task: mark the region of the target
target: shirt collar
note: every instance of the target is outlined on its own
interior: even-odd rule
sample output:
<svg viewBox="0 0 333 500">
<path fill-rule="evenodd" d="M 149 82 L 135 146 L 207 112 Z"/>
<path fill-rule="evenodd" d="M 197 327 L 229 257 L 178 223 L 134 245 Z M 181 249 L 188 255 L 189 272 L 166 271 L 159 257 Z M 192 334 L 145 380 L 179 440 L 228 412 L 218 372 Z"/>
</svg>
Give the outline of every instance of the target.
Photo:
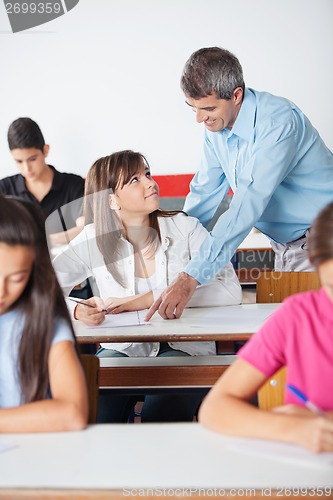
<svg viewBox="0 0 333 500">
<path fill-rule="evenodd" d="M 246 88 L 245 90 L 244 97 L 242 104 L 234 125 L 231 130 L 231 133 L 249 142 L 253 133 L 253 129 L 255 121 L 256 109 L 256 100 L 254 92 L 250 89 Z"/>
</svg>

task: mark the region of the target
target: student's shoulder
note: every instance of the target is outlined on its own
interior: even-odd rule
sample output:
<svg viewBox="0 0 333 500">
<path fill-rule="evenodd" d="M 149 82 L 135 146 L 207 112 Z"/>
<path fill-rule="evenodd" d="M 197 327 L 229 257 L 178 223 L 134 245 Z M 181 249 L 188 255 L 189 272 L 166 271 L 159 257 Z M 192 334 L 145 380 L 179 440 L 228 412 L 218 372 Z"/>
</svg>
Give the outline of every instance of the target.
<svg viewBox="0 0 333 500">
<path fill-rule="evenodd" d="M 80 175 L 72 173 L 66 172 L 61 172 L 51 165 L 49 165 L 54 171 L 56 176 L 60 178 L 63 181 L 67 183 L 70 182 L 71 184 L 75 184 L 84 185 L 84 179 Z"/>
<path fill-rule="evenodd" d="M 290 296 L 284 299 L 282 306 L 279 310 L 281 315 L 288 315 L 294 318 L 298 318 L 302 316 L 312 315 L 314 312 L 319 310 L 323 299 L 322 294 L 322 290 L 314 291 L 316 290 L 307 291 L 298 293 Z"/>
<path fill-rule="evenodd" d="M 159 219 L 160 225 L 163 225 L 172 230 L 172 227 L 174 230 L 185 231 L 183 230 L 189 231 L 193 230 L 196 226 L 200 225 L 199 220 L 191 216 L 189 216 L 184 212 L 180 212 L 176 214 L 169 217 L 160 217 Z"/>
<path fill-rule="evenodd" d="M 84 225 L 83 229 L 75 236 L 71 242 L 71 243 L 75 245 L 76 243 L 84 241 L 93 242 L 96 240 L 96 234 L 95 227 L 94 223 L 91 223 Z"/>
<path fill-rule="evenodd" d="M 91 237 L 95 237 L 96 236 L 96 232 L 95 225 L 94 223 L 89 223 L 84 226 L 84 232 L 85 232 L 87 236 Z"/>
<path fill-rule="evenodd" d="M 0 179 L 0 187 L 3 193 L 6 190 L 10 190 L 15 187 L 16 187 L 22 177 L 21 174 L 15 174 L 17 175 L 8 176 L 4 178 Z M 10 194 L 12 193 L 7 193 Z"/>
<path fill-rule="evenodd" d="M 54 332 L 53 336 L 52 343 L 53 344 L 63 341 L 68 340 L 74 343 L 74 336 L 71 325 L 67 319 L 58 317 L 55 319 L 54 328 Z"/>
</svg>

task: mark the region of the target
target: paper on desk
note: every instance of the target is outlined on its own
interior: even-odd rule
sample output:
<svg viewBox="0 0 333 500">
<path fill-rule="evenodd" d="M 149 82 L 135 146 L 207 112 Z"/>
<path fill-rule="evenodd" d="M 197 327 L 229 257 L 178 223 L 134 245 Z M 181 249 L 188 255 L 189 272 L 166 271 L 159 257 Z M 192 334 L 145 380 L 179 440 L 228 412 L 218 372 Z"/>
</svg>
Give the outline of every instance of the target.
<svg viewBox="0 0 333 500">
<path fill-rule="evenodd" d="M 223 326 L 223 328 L 228 328 L 232 329 L 236 327 L 239 331 L 240 325 L 239 316 L 233 311 L 225 310 L 221 307 L 219 313 L 214 315 L 214 313 L 210 312 L 209 316 L 204 314 L 191 325 L 191 327 L 203 328 L 212 327 Z M 256 331 L 272 313 L 272 310 L 254 309 L 248 309 L 244 318 L 246 318 L 246 322 L 244 325 L 245 332 L 250 330 Z"/>
<path fill-rule="evenodd" d="M 151 322 L 145 322 L 144 318 L 148 310 L 146 310 L 118 313 L 120 314 L 107 314 L 105 317 L 105 321 L 101 324 L 94 326 L 86 326 L 86 328 L 109 328 L 129 326 L 149 326 Z"/>
<path fill-rule="evenodd" d="M 4 452 L 13 448 L 17 447 L 17 446 L 14 442 L 7 440 L 0 440 L 0 453 Z"/>
<path fill-rule="evenodd" d="M 281 460 L 285 462 L 299 463 L 305 465 L 322 467 L 324 465 L 333 465 L 333 452 L 329 452 L 315 453 L 298 446 L 290 444 L 272 441 L 249 439 L 240 439 L 235 443 L 230 444 L 226 447 L 230 450 L 255 456 L 259 456 L 276 460 Z"/>
</svg>

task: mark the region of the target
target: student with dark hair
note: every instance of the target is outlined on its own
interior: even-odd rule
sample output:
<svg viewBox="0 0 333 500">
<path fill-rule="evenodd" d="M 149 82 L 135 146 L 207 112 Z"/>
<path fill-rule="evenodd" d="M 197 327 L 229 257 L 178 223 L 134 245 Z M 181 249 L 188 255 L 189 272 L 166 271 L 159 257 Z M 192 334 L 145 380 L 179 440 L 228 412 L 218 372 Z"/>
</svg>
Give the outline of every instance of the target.
<svg viewBox="0 0 333 500">
<path fill-rule="evenodd" d="M 263 326 L 238 353 L 239 358 L 225 373 L 208 394 L 201 407 L 199 418 L 202 424 L 218 432 L 254 438 L 279 440 L 301 445 L 314 451 L 333 451 L 333 378 L 332 374 L 333 360 L 333 202 L 322 210 L 314 221 L 310 231 L 308 253 L 311 264 L 316 268 L 322 285 L 321 290 L 301 293 L 288 297 L 275 313 L 269 318 Z M 283 366 L 287 367 L 287 385 L 292 386 L 293 391 L 285 390 L 285 405 L 268 412 L 253 407 L 248 402 L 258 390 L 277 370 Z M 299 390 L 311 404 L 312 412 L 293 393 Z"/>
<path fill-rule="evenodd" d="M 245 87 L 241 64 L 231 52 L 219 47 L 201 48 L 192 54 L 185 65 L 181 79 L 181 85 L 187 106 L 194 112 L 197 121 L 205 126 L 202 165 L 190 184 L 190 191 L 184 205 L 184 211 L 190 215 L 198 218 L 203 225 L 209 224 L 221 202 L 231 188 L 234 194 L 228 210 L 219 217 L 214 227 L 201 246 L 199 255 L 200 265 L 189 262 L 171 285 L 154 304 L 147 319 L 156 311 L 164 318 L 180 317 L 185 306 L 198 284 L 205 284 L 231 259 L 237 248 L 254 226 L 269 237 L 275 254 L 275 270 L 280 271 L 311 271 L 306 251 L 308 231 L 317 212 L 332 200 L 333 186 L 333 155 L 309 120 L 295 104 L 284 98 Z"/>
<path fill-rule="evenodd" d="M 194 259 L 200 245 L 207 233 L 197 220 L 181 212 L 165 211 L 159 208 L 158 186 L 152 178 L 148 163 L 142 154 L 131 151 L 120 151 L 96 161 L 87 174 L 85 198 L 85 229 L 54 259 L 54 266 L 60 283 L 65 293 L 69 293 L 75 284 L 91 276 L 95 278 L 100 297 L 89 298 L 86 302 L 94 307 L 78 304 L 74 311 L 74 317 L 92 326 L 104 322 L 106 310 L 111 313 L 148 308 L 154 300 L 190 259 Z M 98 357 L 173 356 L 216 354 L 215 342 L 187 342 L 147 343 L 124 343 L 102 344 Z M 142 415 L 142 421 L 192 421 L 203 394 L 183 394 L 149 395 L 145 399 Z M 208 284 L 197 289 L 188 306 L 194 307 L 232 305 L 241 302 L 241 288 L 231 263 Z M 113 396 L 109 398 L 99 416 L 100 421 L 127 421 L 134 398 Z M 104 400 L 100 397 L 101 409 Z"/>
<path fill-rule="evenodd" d="M 8 144 L 12 155 L 21 173 L 0 180 L 0 193 L 17 196 L 38 204 L 42 209 L 46 217 L 57 211 L 61 211 L 61 217 L 54 218 L 48 232 L 51 233 L 50 240 L 53 245 L 65 243 L 71 238 L 75 236 L 82 227 L 83 223 L 82 212 L 82 199 L 84 192 L 84 179 L 78 175 L 60 172 L 46 162 L 50 147 L 45 143 L 43 135 L 37 123 L 29 118 L 19 118 L 10 125 L 8 132 Z"/>
<path fill-rule="evenodd" d="M 76 350 L 73 330 L 61 289 L 58 283 L 51 263 L 42 222 L 44 218 L 35 205 L 0 196 L 0 391 L 0 433 L 65 431 L 82 429 L 86 425 L 88 412 L 87 393 L 84 376 Z"/>
</svg>

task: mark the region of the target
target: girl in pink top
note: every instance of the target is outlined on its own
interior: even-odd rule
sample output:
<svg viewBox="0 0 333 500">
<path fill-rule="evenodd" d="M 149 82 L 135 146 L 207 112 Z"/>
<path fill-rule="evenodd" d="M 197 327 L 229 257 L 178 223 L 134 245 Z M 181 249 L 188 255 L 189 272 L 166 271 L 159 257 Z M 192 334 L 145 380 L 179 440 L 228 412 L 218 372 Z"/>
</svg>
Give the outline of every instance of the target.
<svg viewBox="0 0 333 500">
<path fill-rule="evenodd" d="M 202 404 L 198 418 L 202 424 L 218 432 L 254 438 L 279 440 L 301 445 L 313 451 L 333 451 L 333 202 L 319 213 L 312 226 L 309 241 L 309 259 L 317 270 L 322 286 L 321 291 L 300 293 L 286 299 L 283 304 L 239 352 L 239 358 L 224 374 L 209 393 Z M 321 414 L 312 412 L 289 391 L 285 392 L 285 405 L 268 412 L 259 409 L 247 403 L 262 385 L 282 366 L 287 366 L 287 383 L 294 386 L 307 396 L 309 401 L 322 410 Z"/>
</svg>

